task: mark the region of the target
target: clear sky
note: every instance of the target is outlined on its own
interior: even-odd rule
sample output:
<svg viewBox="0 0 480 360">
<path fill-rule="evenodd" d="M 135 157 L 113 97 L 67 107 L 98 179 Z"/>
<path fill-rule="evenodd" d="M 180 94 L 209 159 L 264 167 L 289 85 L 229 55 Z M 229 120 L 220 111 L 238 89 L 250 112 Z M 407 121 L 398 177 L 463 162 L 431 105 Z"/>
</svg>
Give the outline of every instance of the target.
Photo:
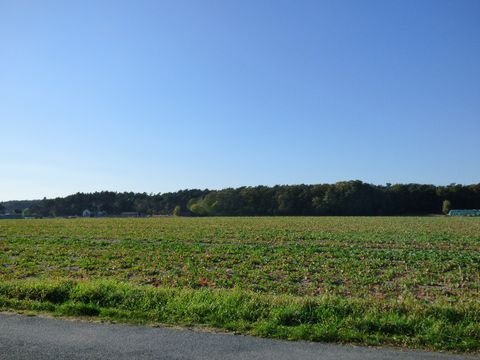
<svg viewBox="0 0 480 360">
<path fill-rule="evenodd" d="M 259 0 L 145 1 L 72 1 L 0 0 L 0 200 L 41 198 L 101 190 L 152 192 L 174 191 L 185 188 L 217 188 L 257 185 L 334 182 L 355 179 L 377 184 L 417 182 L 439 184 L 480 182 L 480 0 L 306 1 Z"/>
</svg>

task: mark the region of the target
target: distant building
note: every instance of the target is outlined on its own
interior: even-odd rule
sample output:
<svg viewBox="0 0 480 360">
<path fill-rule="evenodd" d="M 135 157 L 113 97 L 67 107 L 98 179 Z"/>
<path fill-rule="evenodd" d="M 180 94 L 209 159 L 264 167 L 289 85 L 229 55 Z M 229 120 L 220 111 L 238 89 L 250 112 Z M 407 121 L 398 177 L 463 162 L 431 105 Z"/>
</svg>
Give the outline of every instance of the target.
<svg viewBox="0 0 480 360">
<path fill-rule="evenodd" d="M 122 217 L 138 217 L 141 215 L 137 212 L 123 212 L 119 215 Z"/>
<path fill-rule="evenodd" d="M 23 219 L 23 216 L 19 214 L 0 214 L 0 219 Z"/>
<path fill-rule="evenodd" d="M 86 209 L 82 212 L 82 216 L 85 217 L 91 217 L 92 215 L 91 211 L 87 209 Z"/>
<path fill-rule="evenodd" d="M 450 210 L 448 214 L 450 216 L 480 216 L 480 209 L 453 209 L 455 210 Z"/>
</svg>

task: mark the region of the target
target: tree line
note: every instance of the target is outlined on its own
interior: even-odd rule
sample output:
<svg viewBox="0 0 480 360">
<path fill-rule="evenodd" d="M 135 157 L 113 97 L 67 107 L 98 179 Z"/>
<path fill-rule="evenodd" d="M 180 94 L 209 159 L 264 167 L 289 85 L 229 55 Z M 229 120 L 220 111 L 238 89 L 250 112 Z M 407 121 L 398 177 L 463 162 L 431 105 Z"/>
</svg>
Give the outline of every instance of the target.
<svg viewBox="0 0 480 360">
<path fill-rule="evenodd" d="M 79 216 L 87 208 L 92 214 L 117 215 L 127 211 L 147 215 L 222 216 L 263 216 L 340 215 L 374 216 L 379 215 L 412 215 L 439 214 L 452 208 L 459 209 L 467 209 L 480 208 L 480 184 L 467 185 L 453 184 L 446 186 L 440 186 L 420 184 L 399 184 L 373 185 L 356 180 L 339 182 L 334 184 L 258 186 L 252 187 L 229 188 L 221 190 L 183 190 L 176 192 L 154 194 L 125 192 L 114 192 L 106 191 L 90 193 L 79 193 L 68 196 L 21 203 L 28 204 L 28 216 Z M 2 203 L 4 209 L 15 207 L 15 202 Z"/>
</svg>

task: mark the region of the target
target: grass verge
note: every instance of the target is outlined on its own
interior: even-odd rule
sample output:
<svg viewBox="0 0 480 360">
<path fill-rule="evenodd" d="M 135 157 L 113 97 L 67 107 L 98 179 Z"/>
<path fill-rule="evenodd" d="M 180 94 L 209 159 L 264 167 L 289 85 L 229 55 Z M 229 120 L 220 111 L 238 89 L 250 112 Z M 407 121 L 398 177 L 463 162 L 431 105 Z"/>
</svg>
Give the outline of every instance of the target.
<svg viewBox="0 0 480 360">
<path fill-rule="evenodd" d="M 0 283 L 0 310 L 23 310 L 51 313 L 55 315 L 80 317 L 84 316 L 125 322 L 156 323 L 187 326 L 205 326 L 259 336 L 284 339 L 356 343 L 367 345 L 389 345 L 439 350 L 471 352 L 480 350 L 480 306 L 479 302 L 450 303 L 421 303 L 417 300 L 405 299 L 389 302 L 372 299 L 349 299 L 336 296 L 307 297 L 268 295 L 241 290 L 156 288 L 111 281 L 90 281 L 86 282 L 69 280 L 37 281 L 12 281 Z"/>
</svg>

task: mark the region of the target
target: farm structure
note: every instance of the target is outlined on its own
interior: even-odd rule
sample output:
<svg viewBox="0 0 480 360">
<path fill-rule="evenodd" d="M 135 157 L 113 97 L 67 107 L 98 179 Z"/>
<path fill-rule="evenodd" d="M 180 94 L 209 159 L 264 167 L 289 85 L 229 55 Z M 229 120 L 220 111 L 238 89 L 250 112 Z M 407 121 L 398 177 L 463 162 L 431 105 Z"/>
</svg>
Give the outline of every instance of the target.
<svg viewBox="0 0 480 360">
<path fill-rule="evenodd" d="M 480 209 L 453 209 L 455 210 L 450 210 L 448 214 L 450 216 L 480 216 Z"/>
<path fill-rule="evenodd" d="M 19 214 L 0 214 L 0 219 L 23 219 L 23 216 Z"/>
</svg>

